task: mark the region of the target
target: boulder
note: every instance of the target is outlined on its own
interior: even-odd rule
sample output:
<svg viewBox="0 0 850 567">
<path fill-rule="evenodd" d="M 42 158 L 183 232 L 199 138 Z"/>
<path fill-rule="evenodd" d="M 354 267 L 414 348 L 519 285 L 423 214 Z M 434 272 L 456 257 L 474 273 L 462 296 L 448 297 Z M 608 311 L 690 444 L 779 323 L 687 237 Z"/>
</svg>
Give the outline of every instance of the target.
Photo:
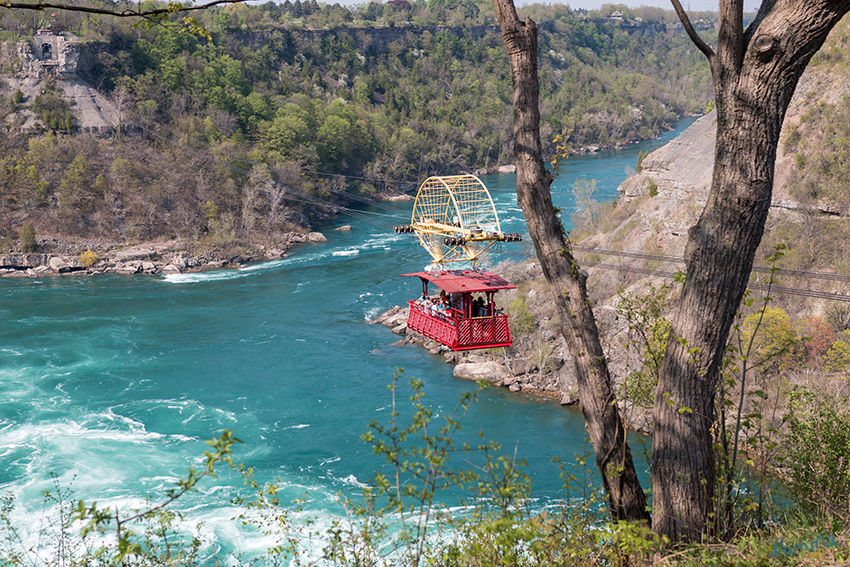
<svg viewBox="0 0 850 567">
<path fill-rule="evenodd" d="M 128 275 L 135 274 L 139 272 L 141 268 L 141 263 L 133 262 L 125 262 L 116 264 L 115 271 L 120 274 Z"/>
<path fill-rule="evenodd" d="M 353 228 L 349 225 L 344 225 L 335 229 L 335 230 L 342 231 L 351 231 L 352 229 Z"/>
<path fill-rule="evenodd" d="M 516 172 L 516 166 L 514 165 L 503 165 L 498 167 L 497 172 L 500 174 L 515 174 Z"/>
<path fill-rule="evenodd" d="M 320 232 L 312 232 L 307 235 L 307 240 L 310 242 L 328 242 L 327 238 Z"/>
<path fill-rule="evenodd" d="M 490 362 L 468 363 L 461 363 L 456 365 L 453 373 L 455 377 L 476 380 L 485 380 L 493 383 L 500 384 L 511 378 L 511 375 L 505 367 L 497 362 L 489 361 Z"/>
<path fill-rule="evenodd" d="M 519 375 L 526 374 L 527 370 L 527 364 L 525 360 L 518 358 L 510 361 L 511 370 L 512 370 L 514 374 Z"/>
<path fill-rule="evenodd" d="M 12 253 L 0 255 L 0 267 L 16 269 L 31 268 L 46 264 L 47 260 L 47 256 L 43 254 L 21 254 Z"/>
<path fill-rule="evenodd" d="M 64 259 L 54 256 L 49 259 L 48 265 L 51 271 L 58 273 L 65 273 L 71 271 L 70 265 Z"/>
<path fill-rule="evenodd" d="M 407 330 L 406 323 L 404 323 L 392 328 L 392 332 L 395 334 L 400 335 L 405 335 Z"/>
<path fill-rule="evenodd" d="M 395 327 L 402 323 L 406 323 L 407 317 L 407 309 L 402 307 L 396 306 L 372 319 L 367 324 L 382 324 L 389 327 Z"/>
<path fill-rule="evenodd" d="M 145 260 L 155 260 L 160 258 L 160 256 L 156 249 L 143 247 L 133 247 L 123 250 L 117 250 L 112 252 L 112 255 L 116 261 L 124 261 L 122 262 Z"/>
<path fill-rule="evenodd" d="M 560 405 L 567 406 L 573 405 L 578 403 L 578 397 L 576 392 L 562 392 L 560 398 Z"/>
<path fill-rule="evenodd" d="M 171 258 L 170 264 L 176 267 L 180 270 L 186 269 L 189 265 L 190 255 L 186 252 L 181 252 L 174 254 Z"/>
<path fill-rule="evenodd" d="M 173 264 L 167 264 L 163 269 L 163 273 L 168 274 L 178 274 L 180 273 L 180 269 L 178 267 Z"/>
</svg>

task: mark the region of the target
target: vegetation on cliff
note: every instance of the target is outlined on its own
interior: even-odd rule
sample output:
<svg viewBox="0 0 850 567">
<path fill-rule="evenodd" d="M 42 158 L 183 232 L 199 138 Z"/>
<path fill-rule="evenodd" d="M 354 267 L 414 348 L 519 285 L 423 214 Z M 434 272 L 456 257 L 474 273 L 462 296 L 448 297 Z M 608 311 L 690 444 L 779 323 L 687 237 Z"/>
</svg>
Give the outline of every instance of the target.
<svg viewBox="0 0 850 567">
<path fill-rule="evenodd" d="M 0 134 L 4 155 L 0 183 L 0 234 L 12 245 L 23 221 L 34 223 L 39 235 L 60 234 L 109 240 L 136 240 L 180 237 L 195 242 L 212 238 L 232 242 L 274 241 L 276 235 L 334 211 L 332 204 L 399 190 L 398 181 L 417 182 L 427 175 L 489 168 L 510 160 L 510 83 L 504 50 L 487 4 L 414 4 L 404 25 L 392 19 L 397 7 L 376 4 L 355 8 L 298 3 L 214 8 L 198 16 L 212 36 L 209 40 L 161 29 L 133 29 L 129 23 L 59 12 L 56 17 L 42 21 L 6 11 L 0 24 L 22 38 L 39 25 L 72 32 L 84 43 L 88 65 L 80 65 L 78 73 L 112 99 L 119 116 L 119 130 L 111 134 L 80 132 L 56 82 L 48 79 L 38 97 L 9 92 L 0 103 L 0 113 L 10 127 Z M 646 23 L 633 29 L 595 13 L 576 13 L 565 7 L 530 7 L 541 19 L 542 98 L 546 137 L 570 148 L 624 143 L 654 136 L 682 115 L 703 109 L 710 95 L 708 69 L 681 33 L 665 33 L 663 12 L 643 12 Z M 20 109 L 34 111 L 42 130 L 21 130 Z M 453 13 L 462 8 L 475 16 L 459 21 Z M 440 24 L 474 23 L 479 27 L 436 27 Z"/>
</svg>

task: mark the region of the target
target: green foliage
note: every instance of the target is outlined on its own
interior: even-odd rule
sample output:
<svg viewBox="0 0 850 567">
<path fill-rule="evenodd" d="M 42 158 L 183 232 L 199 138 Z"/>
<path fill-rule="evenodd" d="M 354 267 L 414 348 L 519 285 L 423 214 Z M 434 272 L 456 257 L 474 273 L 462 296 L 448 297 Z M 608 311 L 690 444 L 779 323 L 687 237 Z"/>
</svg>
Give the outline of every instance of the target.
<svg viewBox="0 0 850 567">
<path fill-rule="evenodd" d="M 769 478 L 779 449 L 777 426 L 774 418 L 780 395 L 776 379 L 779 369 L 799 342 L 785 312 L 767 307 L 772 299 L 770 291 L 775 282 L 779 262 L 783 257 L 786 246 L 779 243 L 768 260 L 771 267 L 767 293 L 762 300 L 760 309 L 740 321 L 742 314 L 738 313 L 738 321 L 733 328 L 722 364 L 720 385 L 717 393 L 715 439 L 714 444 L 717 466 L 716 508 L 714 527 L 717 536 L 728 540 L 737 529 L 753 527 L 761 529 L 776 507 Z M 750 309 L 756 301 L 747 291 L 741 309 Z"/>
<path fill-rule="evenodd" d="M 830 372 L 842 372 L 850 370 L 850 330 L 844 330 L 842 333 L 842 338 L 835 341 L 828 349 L 824 357 L 824 369 Z"/>
<path fill-rule="evenodd" d="M 564 497 L 561 503 L 535 513 L 529 506 L 530 479 L 523 472 L 524 463 L 501 454 L 498 446 L 483 439 L 477 446 L 459 445 L 455 442 L 464 416 L 476 395 L 464 394 L 458 407 L 436 423 L 431 409 L 423 405 L 422 381 L 410 379 L 410 404 L 404 404 L 396 397 L 400 370 L 389 388 L 394 402 L 388 424 L 373 422 L 363 439 L 384 462 L 386 468 L 374 477 L 360 502 L 343 501 L 348 514 L 326 531 L 314 528 L 314 521 L 303 518 L 300 499 L 288 506 L 279 499 L 280 484 L 259 485 L 249 470 L 242 469 L 247 483 L 257 491 L 256 499 L 236 502 L 252 511 L 239 517 L 276 542 L 261 561 L 299 565 L 309 560 L 304 542 L 322 542 L 322 560 L 341 566 L 354 566 L 391 564 L 400 566 L 445 565 L 472 567 L 525 566 L 542 565 L 588 567 L 603 564 L 627 564 L 630 558 L 644 557 L 657 548 L 657 539 L 652 537 L 644 526 L 604 524 L 608 509 L 587 465 L 589 455 L 578 456 L 582 477 L 570 472 L 557 459 L 564 482 Z M 465 490 L 469 498 L 461 515 L 438 505 L 440 493 L 450 488 Z M 459 453 L 473 463 L 469 469 L 452 468 L 451 457 Z M 402 414 L 408 415 L 407 426 L 398 421 Z"/>
<path fill-rule="evenodd" d="M 540 566 L 579 567 L 642 565 L 654 560 L 669 565 L 720 565 L 756 566 L 777 564 L 776 542 L 811 542 L 820 534 L 837 533 L 843 525 L 806 515 L 805 509 L 834 516 L 846 511 L 850 471 L 845 457 L 850 449 L 850 414 L 804 391 L 797 393 L 789 419 L 789 437 L 796 445 L 787 462 L 794 496 L 799 476 L 804 507 L 786 524 L 759 531 L 741 531 L 729 545 L 696 544 L 668 552 L 668 541 L 655 535 L 646 525 L 623 522 L 607 523 L 607 505 L 588 453 L 576 456 L 578 468 L 568 468 L 557 458 L 563 482 L 563 498 L 535 511 L 530 496 L 530 480 L 523 471 L 524 463 L 502 454 L 498 445 L 483 439 L 473 447 L 459 442 L 463 419 L 477 395 L 464 393 L 458 406 L 438 417 L 424 403 L 423 382 L 409 379 L 411 393 L 406 401 L 398 396 L 399 370 L 389 388 L 393 406 L 387 424 L 373 422 L 362 438 L 384 464 L 357 502 L 341 499 L 346 512 L 326 528 L 303 510 L 309 495 L 285 502 L 282 482 L 259 483 L 250 469 L 232 463 L 232 448 L 238 441 L 229 430 L 210 442 L 202 470 L 191 469 L 160 501 L 130 512 L 74 501 L 73 493 L 54 480 L 54 488 L 43 493 L 52 516 L 41 524 L 37 545 L 26 544 L 14 521 L 14 497 L 6 494 L 0 503 L 0 554 L 9 566 L 46 567 L 96 565 L 179 566 L 209 563 L 209 543 L 177 527 L 183 516 L 170 508 L 206 477 L 215 477 L 215 466 L 223 462 L 240 471 L 252 494 L 232 501 L 242 511 L 235 520 L 263 535 L 268 547 L 253 557 L 214 554 L 217 565 L 296 565 L 333 564 L 341 567 L 450 565 L 460 567 Z M 460 514 L 441 505 L 441 495 L 448 489 L 465 491 L 468 496 Z M 835 558 L 836 565 L 850 557 L 847 545 L 804 556 L 813 559 Z M 460 454 L 468 464 L 458 469 L 451 463 Z M 811 485 L 818 485 L 817 501 L 811 499 Z M 780 564 L 796 564 L 788 558 Z"/>
<path fill-rule="evenodd" d="M 522 297 L 518 297 L 507 304 L 507 313 L 510 318 L 510 326 L 513 333 L 517 336 L 530 335 L 536 327 L 536 323 L 533 316 L 529 310 L 525 301 Z"/>
<path fill-rule="evenodd" d="M 818 395 L 806 388 L 801 388 L 792 393 L 789 412 L 785 419 L 788 429 L 784 445 L 786 452 L 783 463 L 787 471 L 787 486 L 800 507 L 820 515 L 850 521 L 850 461 L 847 457 L 850 453 L 850 413 L 845 403 L 828 396 Z"/>
<path fill-rule="evenodd" d="M 24 223 L 21 230 L 21 244 L 24 252 L 30 253 L 37 252 L 39 247 L 35 237 L 35 233 L 33 225 L 30 223 Z"/>
<path fill-rule="evenodd" d="M 649 181 L 648 188 L 648 193 L 649 197 L 656 197 L 658 194 L 658 187 L 654 180 L 650 179 Z"/>
<path fill-rule="evenodd" d="M 643 170 L 642 161 L 650 154 L 649 150 L 644 150 L 639 152 L 636 165 L 636 172 L 640 174 Z"/>
<path fill-rule="evenodd" d="M 357 195 L 361 178 L 397 180 L 501 164 L 508 160 L 506 137 L 512 120 L 509 67 L 502 39 L 494 27 L 482 34 L 471 26 L 496 23 L 490 3 L 440 2 L 428 7 L 318 5 L 313 2 L 216 7 L 198 13 L 196 21 L 173 19 L 173 25 L 133 28 L 122 20 L 85 18 L 62 11 L 56 18 L 65 28 L 114 47 L 95 54 L 87 80 L 100 86 L 120 106 L 122 125 L 159 123 L 158 137 L 116 135 L 115 144 L 76 131 L 69 103 L 52 84 L 30 105 L 42 124 L 62 134 L 49 139 L 11 128 L 6 132 L 0 181 L 10 214 L 31 222 L 36 211 L 70 236 L 97 234 L 113 239 L 183 238 L 194 243 L 214 232 L 218 239 L 279 240 L 284 226 L 322 216 L 347 203 L 349 196 L 319 192 L 329 174 L 351 175 L 340 188 Z M 687 38 L 651 27 L 633 36 L 599 16 L 579 19 L 567 6 L 534 7 L 528 13 L 537 15 L 540 25 L 542 123 L 545 140 L 561 137 L 546 150 L 567 152 L 588 146 L 624 143 L 655 136 L 676 119 L 703 107 L 711 94 L 710 74 L 703 57 L 689 46 Z M 269 168 L 272 184 L 281 190 L 245 191 L 254 164 Z M 387 37 L 386 25 L 405 22 L 430 27 Z M 0 14 L 0 25 L 13 30 L 21 24 L 11 14 Z M 215 223 L 206 217 L 208 200 L 220 208 Z M 204 27 L 211 36 L 203 40 L 184 31 Z M 255 211 L 254 223 L 239 223 L 246 208 Z M 331 204 L 312 204 L 314 195 Z M 302 27 L 328 30 L 299 32 Z M 651 21 L 666 21 L 658 12 Z"/>
<path fill-rule="evenodd" d="M 47 88 L 40 94 L 35 97 L 32 104 L 32 110 L 47 128 L 59 131 L 72 132 L 75 126 L 75 118 L 71 109 L 74 101 L 68 101 L 61 96 L 55 89 L 55 85 L 48 83 Z"/>
<path fill-rule="evenodd" d="M 204 452 L 205 462 L 204 469 L 198 472 L 191 466 L 187 476 L 178 480 L 176 486 L 166 491 L 166 498 L 158 504 L 150 502 L 147 508 L 122 513 L 120 509 L 109 507 L 99 508 L 97 503 L 87 504 L 83 501 L 74 502 L 71 488 L 60 486 L 54 475 L 54 490 L 44 490 L 45 508 L 51 508 L 55 516 L 42 523 L 37 546 L 28 546 L 12 520 L 15 505 L 13 495 L 4 495 L 0 509 L 0 553 L 6 565 L 15 566 L 44 567 L 101 565 L 122 566 L 180 566 L 201 564 L 202 559 L 200 539 L 177 531 L 175 524 L 182 516 L 168 507 L 188 492 L 196 490 L 197 484 L 207 477 L 215 478 L 215 464 L 226 463 L 233 467 L 232 450 L 234 444 L 242 442 L 226 429 L 220 437 L 206 441 L 212 449 Z"/>
<path fill-rule="evenodd" d="M 761 310 L 744 318 L 741 328 L 741 342 L 748 346 L 751 360 L 756 362 L 749 367 L 759 369 L 764 372 L 778 372 L 787 368 L 798 360 L 801 341 L 797 334 L 788 314 L 780 308 L 772 308 L 765 305 Z"/>
<path fill-rule="evenodd" d="M 620 396 L 640 407 L 648 408 L 652 407 L 661 367 L 666 351 L 671 325 L 670 321 L 662 315 L 668 307 L 668 296 L 673 288 L 665 283 L 658 288 L 650 284 L 647 294 L 628 298 L 623 290 L 618 290 L 617 317 L 624 317 L 628 323 L 629 333 L 626 346 L 627 350 L 638 357 L 638 366 L 629 365 L 629 372 L 620 389 Z"/>
</svg>

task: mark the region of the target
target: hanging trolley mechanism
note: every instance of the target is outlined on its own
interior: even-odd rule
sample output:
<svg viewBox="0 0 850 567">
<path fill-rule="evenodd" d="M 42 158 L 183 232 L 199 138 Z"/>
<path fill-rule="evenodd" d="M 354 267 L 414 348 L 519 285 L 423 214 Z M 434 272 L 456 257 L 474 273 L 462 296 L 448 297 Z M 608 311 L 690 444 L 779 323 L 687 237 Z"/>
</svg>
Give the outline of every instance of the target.
<svg viewBox="0 0 850 567">
<path fill-rule="evenodd" d="M 523 239 L 519 233 L 502 233 L 493 201 L 485 185 L 474 175 L 430 177 L 421 185 L 415 201 L 410 225 L 395 226 L 396 233 L 415 233 L 437 269 L 402 275 L 420 277 L 423 288 L 421 298 L 409 302 L 410 308 L 407 327 L 457 351 L 474 349 L 512 346 L 512 341 L 507 316 L 497 309 L 494 299 L 496 291 L 517 288 L 495 274 L 475 269 L 476 264 L 481 254 L 498 242 L 518 242 Z M 449 270 L 444 267 L 452 262 L 472 262 L 473 270 Z M 432 297 L 428 292 L 428 283 L 434 283 L 442 292 Z"/>
</svg>

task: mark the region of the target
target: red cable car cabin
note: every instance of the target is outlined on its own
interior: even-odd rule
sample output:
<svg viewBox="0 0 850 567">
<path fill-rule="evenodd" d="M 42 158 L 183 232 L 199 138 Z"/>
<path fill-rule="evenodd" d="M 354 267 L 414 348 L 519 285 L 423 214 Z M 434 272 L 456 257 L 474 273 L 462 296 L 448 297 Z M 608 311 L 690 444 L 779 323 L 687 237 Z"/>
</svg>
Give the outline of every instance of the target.
<svg viewBox="0 0 850 567">
<path fill-rule="evenodd" d="M 496 314 L 493 298 L 497 290 L 516 289 L 515 285 L 492 273 L 478 271 L 457 270 L 447 271 L 420 272 L 402 275 L 419 277 L 424 285 L 422 298 L 409 302 L 410 309 L 407 324 L 407 328 L 430 338 L 456 351 L 497 347 L 511 347 L 512 343 L 507 314 Z M 442 290 L 441 296 L 447 300 L 448 306 L 440 308 L 431 299 L 427 303 L 429 281 Z M 473 300 L 472 293 L 482 293 L 486 299 L 479 297 L 477 301 Z"/>
</svg>

